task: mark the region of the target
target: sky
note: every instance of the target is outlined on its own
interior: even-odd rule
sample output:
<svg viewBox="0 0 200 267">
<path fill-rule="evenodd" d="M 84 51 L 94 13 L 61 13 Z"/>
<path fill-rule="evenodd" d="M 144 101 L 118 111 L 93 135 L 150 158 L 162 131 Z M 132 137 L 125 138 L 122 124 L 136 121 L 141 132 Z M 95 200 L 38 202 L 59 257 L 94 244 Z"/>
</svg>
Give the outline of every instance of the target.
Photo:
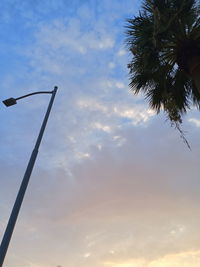
<svg viewBox="0 0 200 267">
<path fill-rule="evenodd" d="M 126 19 L 138 14 L 141 1 L 131 0 L 39 0 L 1 0 L 0 5 L 0 75 L 1 81 L 0 100 L 20 96 L 36 91 L 53 90 L 54 86 L 59 87 L 38 156 L 5 260 L 5 267 L 146 267 L 200 267 L 200 179 L 199 170 L 200 142 L 199 138 L 200 124 L 199 111 L 192 108 L 184 118 L 182 127 L 192 150 L 185 145 L 178 132 L 172 127 L 164 114 L 155 114 L 148 106 L 143 95 L 134 96 L 128 85 L 129 81 L 127 65 L 131 58 L 125 46 Z M 7 108 L 2 104 L 0 108 L 0 174 L 0 234 L 2 238 L 17 193 L 47 107 L 50 95 L 37 95 L 19 101 L 17 105 Z"/>
</svg>

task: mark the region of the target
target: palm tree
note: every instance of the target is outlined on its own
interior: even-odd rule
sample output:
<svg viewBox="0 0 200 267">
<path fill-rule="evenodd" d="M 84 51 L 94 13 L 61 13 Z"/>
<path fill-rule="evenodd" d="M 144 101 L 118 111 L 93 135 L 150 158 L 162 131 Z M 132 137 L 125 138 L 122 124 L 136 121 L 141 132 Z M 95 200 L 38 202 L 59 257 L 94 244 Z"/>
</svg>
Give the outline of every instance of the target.
<svg viewBox="0 0 200 267">
<path fill-rule="evenodd" d="M 126 43 L 133 56 L 131 61 L 128 65 L 130 78 L 130 86 L 135 94 L 143 92 L 151 107 L 159 113 L 161 109 L 166 113 L 172 124 L 176 126 L 180 132 L 180 125 L 182 122 L 182 115 L 193 105 L 200 109 L 200 15 L 200 6 L 199 1 L 191 0 L 144 0 L 142 4 L 142 9 L 139 13 L 139 15 L 127 20 L 127 36 Z"/>
</svg>

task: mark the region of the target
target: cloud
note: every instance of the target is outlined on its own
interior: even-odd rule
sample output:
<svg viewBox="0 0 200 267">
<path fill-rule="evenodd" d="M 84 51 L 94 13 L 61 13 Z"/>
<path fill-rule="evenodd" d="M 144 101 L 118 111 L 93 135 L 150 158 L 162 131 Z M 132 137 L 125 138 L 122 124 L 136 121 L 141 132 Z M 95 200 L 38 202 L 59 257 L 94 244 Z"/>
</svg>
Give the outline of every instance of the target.
<svg viewBox="0 0 200 267">
<path fill-rule="evenodd" d="M 153 113 L 145 108 L 145 105 L 140 102 L 130 94 L 127 83 L 125 59 L 120 61 L 117 55 L 118 51 L 123 51 L 123 43 L 115 38 L 121 30 L 114 26 L 115 22 L 109 18 L 102 12 L 101 15 L 104 19 L 92 16 L 94 11 L 88 10 L 88 6 L 81 6 L 77 11 L 77 16 L 70 19 L 57 18 L 47 23 L 39 23 L 35 32 L 34 40 L 32 44 L 27 46 L 21 53 L 27 58 L 31 72 L 25 73 L 25 77 L 31 76 L 27 79 L 28 87 L 37 90 L 43 90 L 57 84 L 59 88 L 52 114 L 48 124 L 48 131 L 43 142 L 44 148 L 41 152 L 41 165 L 51 168 L 61 166 L 69 170 L 71 165 L 88 157 L 91 146 L 102 147 L 105 140 L 109 140 L 114 145 L 121 145 L 123 138 L 119 139 L 115 138 L 117 129 L 131 124 L 135 125 L 148 123 Z M 43 98 L 35 98 L 29 103 L 25 104 L 29 114 L 27 118 L 37 109 L 37 118 L 32 125 L 31 133 L 26 132 L 26 139 L 30 138 L 36 131 L 42 116 L 38 113 L 43 111 L 47 101 Z M 112 7 L 121 11 L 118 3 Z M 107 68 L 112 61 L 114 68 Z M 20 143 L 22 152 L 25 148 L 24 145 Z M 120 59 L 125 54 L 120 52 Z M 26 84 L 22 85 L 25 91 Z M 119 76 L 118 74 L 120 69 L 122 70 Z M 70 153 L 70 159 L 67 157 Z M 107 5 L 103 8 L 108 8 Z"/>
<path fill-rule="evenodd" d="M 200 260 L 199 255 L 200 257 L 200 252 L 198 251 L 186 251 L 186 252 L 178 254 L 170 254 L 165 257 L 159 259 L 151 262 L 146 262 L 146 261 L 142 259 L 136 260 L 131 260 L 123 262 L 105 262 L 104 264 L 105 266 L 126 267 L 147 267 L 145 266 L 152 267 L 161 267 L 159 266 L 168 267 L 175 266 L 177 267 L 186 265 L 188 266 L 195 267 L 199 266 Z"/>
<path fill-rule="evenodd" d="M 113 146 L 107 141 L 100 150 L 94 147 L 90 150 L 90 156 L 72 168 L 73 177 L 69 177 L 68 173 L 61 167 L 51 171 L 45 170 L 37 167 L 33 174 L 30 186 L 23 207 L 13 242 L 13 247 L 19 258 L 15 261 L 23 265 L 23 256 L 20 260 L 21 251 L 27 255 L 27 259 L 33 258 L 35 263 L 46 262 L 44 266 L 54 266 L 58 262 L 63 265 L 74 266 L 80 264 L 84 266 L 103 266 L 107 264 L 111 266 L 126 264 L 137 264 L 146 267 L 164 265 L 169 266 L 173 261 L 180 265 L 183 261 L 193 263 L 194 253 L 198 263 L 199 233 L 199 200 L 198 152 L 189 152 L 183 145 L 181 141 L 177 142 L 177 135 L 166 125 L 160 128 L 161 118 L 150 123 L 145 129 L 141 126 L 129 127 L 125 129 L 119 129 L 116 133 L 127 140 L 121 147 Z M 53 260 L 49 255 L 48 251 L 54 251 Z M 14 252 L 11 248 L 10 256 L 13 261 Z M 169 138 L 170 142 L 161 142 Z M 41 243 L 40 248 L 35 244 Z"/>
<path fill-rule="evenodd" d="M 195 118 L 191 118 L 187 120 L 192 123 L 197 127 L 199 128 L 200 126 L 200 120 L 199 120 Z"/>
</svg>

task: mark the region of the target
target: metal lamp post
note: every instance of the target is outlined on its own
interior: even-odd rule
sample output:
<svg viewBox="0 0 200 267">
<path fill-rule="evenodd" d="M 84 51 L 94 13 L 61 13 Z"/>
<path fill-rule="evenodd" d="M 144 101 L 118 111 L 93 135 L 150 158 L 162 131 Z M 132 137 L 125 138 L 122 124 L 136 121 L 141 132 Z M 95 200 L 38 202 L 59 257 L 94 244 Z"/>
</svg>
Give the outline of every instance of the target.
<svg viewBox="0 0 200 267">
<path fill-rule="evenodd" d="M 43 122 L 37 139 L 28 164 L 21 184 L 20 188 L 13 207 L 7 226 L 1 243 L 0 250 L 0 267 L 2 267 L 6 254 L 12 235 L 15 225 L 20 209 L 29 181 L 37 156 L 39 148 L 43 135 L 48 119 L 53 103 L 57 90 L 57 86 L 55 86 L 53 91 L 44 91 L 36 92 L 16 98 L 10 98 L 3 101 L 3 102 L 7 107 L 13 105 L 17 103 L 17 100 L 33 95 L 38 94 L 52 94 L 46 113 Z"/>
</svg>

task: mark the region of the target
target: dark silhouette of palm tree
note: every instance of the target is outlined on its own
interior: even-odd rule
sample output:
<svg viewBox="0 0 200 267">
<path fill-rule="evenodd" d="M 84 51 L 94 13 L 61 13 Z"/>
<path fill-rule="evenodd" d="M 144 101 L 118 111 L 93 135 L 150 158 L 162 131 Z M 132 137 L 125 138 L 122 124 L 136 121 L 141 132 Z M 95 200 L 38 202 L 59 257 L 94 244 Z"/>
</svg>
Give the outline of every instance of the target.
<svg viewBox="0 0 200 267">
<path fill-rule="evenodd" d="M 161 109 L 166 113 L 172 124 L 176 126 L 180 132 L 180 125 L 182 122 L 182 115 L 193 105 L 200 109 L 200 3 L 194 0 L 144 0 L 139 15 L 127 20 L 126 43 L 132 54 L 132 61 L 128 64 L 130 79 L 130 86 L 135 94 L 143 92 L 151 107 L 159 113 Z"/>
</svg>

